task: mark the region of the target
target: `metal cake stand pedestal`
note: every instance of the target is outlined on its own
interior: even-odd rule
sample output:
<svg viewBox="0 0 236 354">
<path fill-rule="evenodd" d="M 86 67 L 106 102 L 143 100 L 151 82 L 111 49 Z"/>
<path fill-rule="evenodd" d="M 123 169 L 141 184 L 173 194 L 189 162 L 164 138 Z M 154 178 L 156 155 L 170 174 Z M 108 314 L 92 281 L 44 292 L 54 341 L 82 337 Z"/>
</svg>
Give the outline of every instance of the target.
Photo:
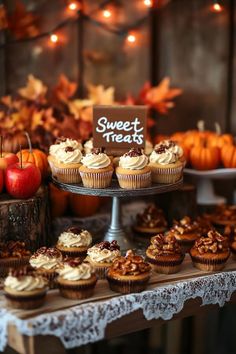
<svg viewBox="0 0 236 354">
<path fill-rule="evenodd" d="M 179 189 L 182 185 L 183 182 L 182 179 L 177 182 L 173 184 L 154 184 L 150 187 L 133 190 L 129 189 L 124 189 L 120 188 L 117 180 L 113 180 L 110 187 L 103 189 L 97 189 L 87 188 L 80 184 L 68 184 L 59 182 L 53 177 L 53 183 L 60 189 L 76 194 L 90 195 L 95 196 L 108 197 L 112 197 L 112 203 L 111 220 L 110 225 L 105 235 L 104 239 L 108 241 L 117 240 L 117 241 L 121 248 L 121 250 L 126 250 L 133 247 L 132 243 L 127 236 L 122 225 L 121 216 L 121 198 L 128 197 L 136 197 L 152 195 L 163 193 L 165 193 Z"/>
<path fill-rule="evenodd" d="M 217 196 L 214 191 L 213 180 L 219 180 L 232 179 L 236 177 L 236 168 L 223 168 L 205 171 L 200 171 L 188 168 L 184 168 L 184 174 L 192 176 L 197 180 L 197 203 L 200 205 L 214 205 L 221 204 L 226 202 L 225 198 L 221 196 Z"/>
</svg>

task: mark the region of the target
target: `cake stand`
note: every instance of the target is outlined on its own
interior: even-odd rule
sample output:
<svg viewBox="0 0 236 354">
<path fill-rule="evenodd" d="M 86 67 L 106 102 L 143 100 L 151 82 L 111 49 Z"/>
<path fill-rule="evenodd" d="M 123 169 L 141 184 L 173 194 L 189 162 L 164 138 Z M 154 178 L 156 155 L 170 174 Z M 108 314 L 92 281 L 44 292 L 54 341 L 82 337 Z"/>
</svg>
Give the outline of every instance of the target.
<svg viewBox="0 0 236 354">
<path fill-rule="evenodd" d="M 112 180 L 111 186 L 105 189 L 89 188 L 84 187 L 82 184 L 68 184 L 59 182 L 53 177 L 53 182 L 57 188 L 76 194 L 79 194 L 95 196 L 108 197 L 112 197 L 112 203 L 111 220 L 110 225 L 105 235 L 104 239 L 108 241 L 117 240 L 117 241 L 121 248 L 121 250 L 126 250 L 133 247 L 132 242 L 128 238 L 126 234 L 122 225 L 121 216 L 121 198 L 128 197 L 136 197 L 152 195 L 164 193 L 176 190 L 181 187 L 183 182 L 182 179 L 175 183 L 171 184 L 154 184 L 150 187 L 132 190 L 133 189 L 124 189 L 120 188 L 117 180 Z"/>
<path fill-rule="evenodd" d="M 213 180 L 220 180 L 232 179 L 236 177 L 236 168 L 223 168 L 205 171 L 200 171 L 188 168 L 184 168 L 184 174 L 192 176 L 197 180 L 197 203 L 201 205 L 212 205 L 221 204 L 226 202 L 225 198 L 221 196 L 217 196 L 214 191 Z"/>
</svg>

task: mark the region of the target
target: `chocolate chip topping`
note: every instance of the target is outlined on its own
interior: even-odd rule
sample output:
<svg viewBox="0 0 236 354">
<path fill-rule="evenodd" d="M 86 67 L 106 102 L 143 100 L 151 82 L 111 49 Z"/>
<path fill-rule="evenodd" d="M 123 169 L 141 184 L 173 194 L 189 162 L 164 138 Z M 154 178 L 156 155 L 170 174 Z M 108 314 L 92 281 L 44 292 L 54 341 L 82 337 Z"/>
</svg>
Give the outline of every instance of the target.
<svg viewBox="0 0 236 354">
<path fill-rule="evenodd" d="M 101 153 L 104 153 L 105 152 L 105 148 L 103 147 L 101 148 L 93 148 L 91 152 L 93 154 L 97 155 Z"/>
<path fill-rule="evenodd" d="M 76 150 L 72 147 L 71 146 L 67 146 L 65 149 L 65 152 L 72 152 Z"/>
<path fill-rule="evenodd" d="M 79 266 L 82 262 L 83 261 L 79 258 L 70 258 L 68 257 L 64 259 L 64 263 L 69 265 L 70 267 L 75 268 Z"/>
<path fill-rule="evenodd" d="M 118 245 L 116 240 L 111 241 L 113 242 L 105 241 L 103 241 L 95 246 L 97 247 L 101 250 L 106 249 L 111 251 L 120 250 L 120 246 Z"/>
<path fill-rule="evenodd" d="M 63 137 L 58 137 L 55 142 L 56 146 L 57 145 L 61 143 L 66 142 L 67 138 L 62 136 Z"/>
<path fill-rule="evenodd" d="M 163 211 L 152 204 L 147 206 L 142 214 L 137 214 L 137 218 L 136 216 L 137 221 L 137 225 L 140 226 L 144 227 L 153 228 L 160 226 L 165 227 L 167 226 L 167 222 L 165 219 Z"/>
<path fill-rule="evenodd" d="M 142 150 L 139 148 L 131 148 L 128 152 L 123 155 L 126 157 L 137 157 L 143 155 Z"/>
<path fill-rule="evenodd" d="M 151 268 L 149 264 L 144 261 L 143 257 L 135 254 L 132 250 L 128 250 L 125 256 L 126 257 L 119 257 L 114 260 L 110 268 L 111 272 L 115 271 L 113 272 L 123 275 L 138 275 L 144 273 L 150 272 Z"/>
<path fill-rule="evenodd" d="M 62 256 L 60 251 L 55 248 L 52 248 L 42 247 L 36 251 L 33 255 L 32 258 L 36 258 L 41 255 L 43 255 L 47 256 L 51 258 L 61 258 Z"/>
<path fill-rule="evenodd" d="M 159 154 L 165 153 L 169 148 L 176 146 L 176 143 L 173 141 L 169 140 L 168 142 L 164 142 L 157 145 L 154 150 L 155 150 L 156 153 Z"/>
<path fill-rule="evenodd" d="M 76 235 L 76 234 L 80 234 L 83 230 L 78 227 L 71 227 L 69 228 L 68 228 L 66 232 L 72 233 Z"/>
<path fill-rule="evenodd" d="M 9 271 L 9 275 L 14 277 L 19 278 L 23 276 L 30 275 L 34 274 L 33 273 L 33 271 L 28 267 L 21 267 L 17 268 L 11 268 Z"/>
<path fill-rule="evenodd" d="M 208 232 L 207 237 L 202 237 L 195 241 L 194 247 L 193 248 L 197 249 L 200 254 L 209 253 L 209 252 L 214 254 L 229 251 L 229 241 L 227 237 L 223 236 L 216 231 L 212 230 Z"/>
<path fill-rule="evenodd" d="M 151 244 L 148 248 L 148 251 L 154 256 L 165 255 L 182 254 L 181 248 L 174 236 L 170 235 L 164 236 L 163 234 L 159 234 L 151 238 Z"/>
</svg>

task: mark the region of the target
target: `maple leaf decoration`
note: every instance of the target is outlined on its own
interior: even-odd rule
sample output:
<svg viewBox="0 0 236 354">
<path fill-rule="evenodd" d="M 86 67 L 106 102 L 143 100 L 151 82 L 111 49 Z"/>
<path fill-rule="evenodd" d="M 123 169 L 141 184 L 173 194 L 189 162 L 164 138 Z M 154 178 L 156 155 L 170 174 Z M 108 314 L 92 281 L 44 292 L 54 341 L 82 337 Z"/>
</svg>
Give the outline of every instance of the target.
<svg viewBox="0 0 236 354">
<path fill-rule="evenodd" d="M 92 106 L 93 105 L 93 101 L 89 99 L 75 99 L 75 100 L 68 102 L 68 106 L 70 113 L 76 118 L 74 119 L 79 119 L 81 118 L 81 114 L 83 111 L 84 110 Z"/>
<path fill-rule="evenodd" d="M 47 90 L 47 88 L 42 82 L 42 81 L 36 78 L 32 75 L 29 75 L 28 78 L 27 85 L 24 87 L 19 89 L 18 92 L 22 97 L 32 101 L 41 102 L 43 102 L 44 101 Z"/>
<path fill-rule="evenodd" d="M 95 85 L 88 85 L 88 95 L 89 99 L 93 101 L 94 104 L 105 105 L 114 105 L 115 102 L 114 97 L 114 87 L 108 87 L 106 90 L 103 85 L 93 86 Z"/>
<path fill-rule="evenodd" d="M 17 39 L 33 37 L 39 34 L 39 28 L 37 24 L 37 22 L 38 18 L 32 13 L 26 10 L 26 8 L 24 4 L 19 0 L 16 3 L 15 9 L 13 13 L 12 14 L 8 16 L 8 27 L 9 29 Z"/>
<path fill-rule="evenodd" d="M 167 77 L 162 80 L 158 86 L 152 87 L 151 88 L 150 83 L 146 83 L 140 93 L 140 100 L 151 108 L 156 109 L 159 113 L 163 114 L 167 114 L 169 109 L 173 108 L 176 105 L 173 101 L 173 99 L 182 94 L 182 90 L 178 88 L 170 88 L 170 78 Z"/>
<path fill-rule="evenodd" d="M 53 98 L 57 101 L 59 101 L 65 103 L 75 94 L 77 88 L 77 84 L 75 82 L 69 81 L 67 77 L 66 76 L 62 74 L 60 76 L 57 84 L 53 90 Z"/>
</svg>

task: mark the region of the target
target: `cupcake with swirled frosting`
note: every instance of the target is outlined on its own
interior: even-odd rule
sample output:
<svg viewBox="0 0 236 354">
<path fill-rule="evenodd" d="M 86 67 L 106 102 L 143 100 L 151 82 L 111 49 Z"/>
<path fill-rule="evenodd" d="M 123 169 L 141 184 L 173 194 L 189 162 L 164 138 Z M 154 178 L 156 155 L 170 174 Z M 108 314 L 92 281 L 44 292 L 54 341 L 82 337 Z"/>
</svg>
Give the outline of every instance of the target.
<svg viewBox="0 0 236 354">
<path fill-rule="evenodd" d="M 79 257 L 82 261 L 86 256 L 87 254 L 87 250 L 90 246 L 92 242 L 92 238 L 91 234 L 87 230 L 83 230 L 76 227 L 71 227 L 65 231 L 59 236 L 58 241 L 56 245 L 56 248 L 61 252 L 63 256 L 75 257 Z"/>
<path fill-rule="evenodd" d="M 88 255 L 86 259 L 94 268 L 99 279 L 103 279 L 105 278 L 107 269 L 109 268 L 114 260 L 115 259 L 121 255 L 119 246 L 117 243 L 117 241 L 113 240 L 112 242 L 106 241 L 101 242 L 88 249 L 87 254 Z"/>
<path fill-rule="evenodd" d="M 67 259 L 62 263 L 60 267 L 57 271 L 59 275 L 57 279 L 58 287 L 61 295 L 66 298 L 73 299 L 83 299 L 92 296 L 97 280 L 94 269 L 90 263 L 82 262 L 81 264 L 81 260 L 77 258 L 72 259 Z"/>
<path fill-rule="evenodd" d="M 183 169 L 185 164 L 183 149 L 178 145 L 174 142 L 170 140 L 164 140 L 155 146 L 153 151 L 150 156 L 150 160 L 149 167 L 151 168 L 152 176 L 152 181 L 156 183 L 174 183 L 181 179 L 183 173 Z"/>
<path fill-rule="evenodd" d="M 53 177 L 60 182 L 67 183 L 77 183 L 81 182 L 81 176 L 80 178 L 79 167 L 81 166 L 82 152 L 81 154 L 82 146 L 80 143 L 75 140 L 62 137 L 62 138 L 57 139 L 54 145 L 50 146 L 48 160 L 52 173 Z"/>
<path fill-rule="evenodd" d="M 31 257 L 29 261 L 29 262 L 31 266 L 36 272 L 38 274 L 48 279 L 50 287 L 50 288 L 54 288 L 56 285 L 54 281 L 57 275 L 56 271 L 60 264 L 63 258 L 61 253 L 58 249 L 54 248 L 41 247 L 41 248 L 36 251 Z"/>
<path fill-rule="evenodd" d="M 120 187 L 126 189 L 135 189 L 149 187 L 151 184 L 151 171 L 148 165 L 148 160 L 147 156 L 143 153 L 141 149 L 133 148 L 130 150 L 122 156 L 121 156 L 119 161 L 119 165 L 116 169 L 116 173 Z"/>
<path fill-rule="evenodd" d="M 18 309 L 34 309 L 40 307 L 44 302 L 46 294 L 47 288 L 47 283 L 46 279 L 38 275 L 28 271 L 26 268 L 19 268 L 11 271 L 5 280 L 4 285 L 4 291 L 7 302 L 10 307 Z"/>
<path fill-rule="evenodd" d="M 110 185 L 112 177 L 113 171 L 113 167 L 110 159 L 107 154 L 103 153 L 103 149 L 96 149 L 94 148 L 91 153 L 87 154 L 83 157 L 81 161 L 82 165 L 79 170 L 82 180 L 84 186 L 90 188 L 106 188 Z"/>
</svg>

